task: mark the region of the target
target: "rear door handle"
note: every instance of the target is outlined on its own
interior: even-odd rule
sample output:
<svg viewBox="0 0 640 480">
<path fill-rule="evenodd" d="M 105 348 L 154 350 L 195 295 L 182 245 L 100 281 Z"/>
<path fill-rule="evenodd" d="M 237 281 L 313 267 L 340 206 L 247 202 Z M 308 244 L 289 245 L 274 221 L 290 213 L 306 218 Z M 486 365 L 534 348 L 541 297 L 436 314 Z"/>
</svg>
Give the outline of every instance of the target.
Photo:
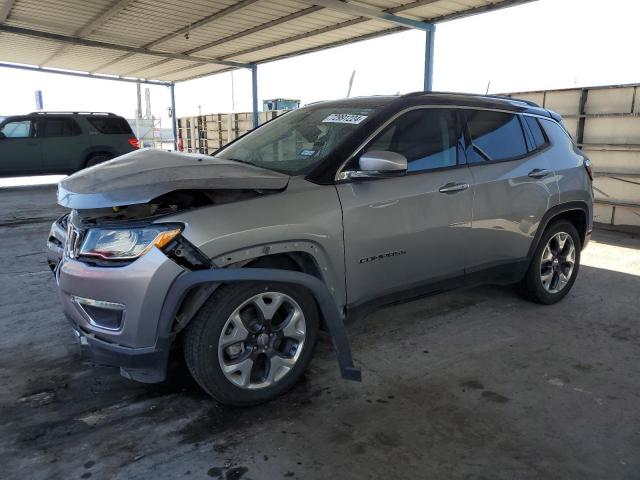
<svg viewBox="0 0 640 480">
<path fill-rule="evenodd" d="M 546 169 L 539 169 L 537 168 L 529 172 L 528 176 L 532 178 L 538 179 L 543 178 L 550 174 L 550 170 Z"/>
<path fill-rule="evenodd" d="M 442 193 L 455 193 L 466 190 L 470 187 L 468 183 L 455 183 L 451 182 L 444 185 L 439 188 L 439 192 Z"/>
</svg>

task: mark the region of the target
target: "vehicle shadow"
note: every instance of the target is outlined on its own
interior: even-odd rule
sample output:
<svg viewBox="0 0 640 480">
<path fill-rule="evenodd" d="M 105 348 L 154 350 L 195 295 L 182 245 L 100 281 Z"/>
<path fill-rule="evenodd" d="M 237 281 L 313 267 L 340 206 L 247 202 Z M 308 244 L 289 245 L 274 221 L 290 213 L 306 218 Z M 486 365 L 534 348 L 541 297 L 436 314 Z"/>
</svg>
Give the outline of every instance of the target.
<svg viewBox="0 0 640 480">
<path fill-rule="evenodd" d="M 638 233 L 631 233 L 616 231 L 607 229 L 595 228 L 592 234 L 592 240 L 597 243 L 636 249 L 640 250 L 640 229 Z"/>
</svg>

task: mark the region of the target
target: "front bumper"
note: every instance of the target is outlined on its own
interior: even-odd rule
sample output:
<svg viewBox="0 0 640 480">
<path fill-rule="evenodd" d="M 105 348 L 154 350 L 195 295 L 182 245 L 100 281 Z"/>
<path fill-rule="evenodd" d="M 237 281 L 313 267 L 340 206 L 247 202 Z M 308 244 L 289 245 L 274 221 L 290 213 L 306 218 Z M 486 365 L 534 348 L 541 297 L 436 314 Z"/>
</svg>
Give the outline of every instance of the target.
<svg viewBox="0 0 640 480">
<path fill-rule="evenodd" d="M 133 263 L 120 267 L 94 267 L 72 259 L 64 258 L 54 267 L 60 298 L 65 316 L 69 319 L 80 342 L 83 354 L 95 363 L 119 367 L 123 376 L 145 382 L 156 382 L 164 380 L 171 339 L 159 333 L 158 324 L 163 303 L 172 283 L 185 270 L 166 257 L 160 250 L 154 248 Z M 116 330 L 102 327 L 75 301 L 76 297 L 120 304 L 124 306 L 121 325 Z"/>
<path fill-rule="evenodd" d="M 250 268 L 186 271 L 167 257 L 158 248 L 154 248 L 131 264 L 120 267 L 95 267 L 64 256 L 59 260 L 54 257 L 52 268 L 56 277 L 64 313 L 70 321 L 83 350 L 95 363 L 120 367 L 123 376 L 142 382 L 154 383 L 165 380 L 170 347 L 174 336 L 172 327 L 181 304 L 191 289 L 207 284 L 217 288 L 220 284 L 257 281 L 297 284 L 306 288 L 314 295 L 333 341 L 342 378 L 359 381 L 361 377 L 360 370 L 354 367 L 349 342 L 340 313 L 327 286 L 317 278 L 308 274 L 285 270 Z M 118 330 L 101 328 L 94 319 L 87 317 L 90 313 L 77 302 L 77 297 L 103 305 L 117 304 L 125 310 Z"/>
<path fill-rule="evenodd" d="M 97 364 L 111 366 L 120 367 L 120 373 L 125 377 L 145 383 L 154 383 L 163 381 L 166 376 L 166 366 L 168 361 L 170 342 L 163 340 L 159 342 L 153 347 L 131 348 L 101 340 L 92 333 L 81 331 L 71 318 L 72 324 L 72 329 L 80 345 L 82 356 Z"/>
</svg>

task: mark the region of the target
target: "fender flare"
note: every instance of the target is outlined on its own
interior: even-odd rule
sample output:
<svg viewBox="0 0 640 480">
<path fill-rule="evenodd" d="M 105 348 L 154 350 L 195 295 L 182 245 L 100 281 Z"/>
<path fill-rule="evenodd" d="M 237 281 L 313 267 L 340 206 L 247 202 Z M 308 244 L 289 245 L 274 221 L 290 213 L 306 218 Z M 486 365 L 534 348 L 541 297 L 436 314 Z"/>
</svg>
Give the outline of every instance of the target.
<svg viewBox="0 0 640 480">
<path fill-rule="evenodd" d="M 342 378 L 346 380 L 361 381 L 361 369 L 354 367 L 348 336 L 338 308 L 327 286 L 319 279 L 309 274 L 287 270 L 252 268 L 232 268 L 230 269 L 216 269 L 195 271 L 183 273 L 174 280 L 165 299 L 161 310 L 158 327 L 158 343 L 163 344 L 171 339 L 173 322 L 180 306 L 185 297 L 193 287 L 205 284 L 214 284 L 216 289 L 222 284 L 252 281 L 262 281 L 295 284 L 303 287 L 309 290 L 319 305 L 330 334 L 336 354 Z"/>
<path fill-rule="evenodd" d="M 537 229 L 536 233 L 528 251 L 527 258 L 532 259 L 541 238 L 548 225 L 552 222 L 554 218 L 563 213 L 574 211 L 580 211 L 585 214 L 586 224 L 585 226 L 587 231 L 579 233 L 584 233 L 587 237 L 590 223 L 589 220 L 589 209 L 587 203 L 582 201 L 573 201 L 557 205 L 549 209 L 544 215 Z"/>
</svg>

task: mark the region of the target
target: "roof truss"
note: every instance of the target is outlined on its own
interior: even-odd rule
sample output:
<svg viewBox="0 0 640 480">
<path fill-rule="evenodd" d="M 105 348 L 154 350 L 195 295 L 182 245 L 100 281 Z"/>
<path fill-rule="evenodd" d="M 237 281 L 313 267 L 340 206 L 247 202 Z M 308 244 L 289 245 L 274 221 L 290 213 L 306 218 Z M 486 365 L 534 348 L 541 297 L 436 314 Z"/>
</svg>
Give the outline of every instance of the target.
<svg viewBox="0 0 640 480">
<path fill-rule="evenodd" d="M 90 40 L 84 38 L 67 36 L 53 33 L 11 26 L 5 24 L 0 26 L 0 32 L 4 32 L 33 37 L 53 40 L 67 44 L 101 48 L 121 51 L 125 52 L 155 56 L 178 60 L 184 60 L 196 62 L 223 65 L 239 68 L 249 68 L 249 65 L 238 62 L 219 60 L 203 57 L 199 57 L 178 53 L 172 53 L 153 50 L 142 47 L 136 47 Z"/>
<path fill-rule="evenodd" d="M 162 14 L 162 5 L 172 3 L 165 0 L 150 3 L 139 0 L 92 0 L 99 5 L 105 5 L 101 11 L 96 9 L 75 31 L 65 32 L 58 27 L 43 27 L 49 20 L 43 17 L 31 24 L 25 16 L 25 7 L 35 0 L 5 0 L 0 11 L 0 32 L 48 40 L 57 43 L 49 55 L 37 61 L 38 65 L 79 70 L 64 65 L 71 56 L 66 54 L 75 45 L 100 48 L 123 53 L 112 54 L 98 67 L 95 62 L 86 62 L 91 74 L 114 74 L 121 77 L 137 76 L 149 78 L 163 78 L 169 81 L 180 81 L 236 68 L 248 68 L 252 65 L 319 50 L 409 29 L 433 31 L 434 23 L 533 1 L 529 0 L 418 0 L 398 5 L 398 0 L 387 2 L 376 0 L 377 5 L 390 5 L 385 9 L 369 4 L 374 0 L 296 0 L 296 4 L 308 4 L 304 9 L 289 1 L 279 5 L 277 0 L 219 0 L 211 3 L 207 12 L 206 2 L 201 4 L 202 18 L 192 15 L 189 22 L 175 22 L 156 37 L 148 35 L 145 42 L 123 44 L 124 40 L 111 41 L 117 30 L 112 27 L 121 15 L 144 15 L 146 9 L 153 13 L 150 20 Z M 201 32 L 197 44 L 187 49 L 179 37 L 202 28 L 212 29 L 212 25 L 224 26 L 225 22 L 246 22 L 248 27 L 209 41 Z M 273 9 L 271 15 L 252 17 L 253 12 L 267 11 Z M 46 10 L 46 5 L 54 0 L 38 0 L 40 10 Z M 242 11 L 254 5 L 255 9 L 243 17 Z M 310 25 L 310 30 L 300 33 L 300 25 Z M 146 60 L 141 55 L 158 57 L 156 61 Z M 0 62 L 13 56 L 9 53 L 3 59 L 0 45 Z M 433 12 L 447 11 L 452 13 L 434 16 Z M 282 17 L 272 18 L 275 11 L 283 12 Z M 184 74 L 192 69 L 198 69 L 190 76 Z M 304 23 L 294 21 L 308 17 Z M 70 5 L 80 0 L 68 0 Z M 296 42 L 295 46 L 282 48 Z"/>
<path fill-rule="evenodd" d="M 7 20 L 16 1 L 17 0 L 5 0 L 5 1 L 1 10 L 0 11 L 0 23 L 2 23 L 6 21 Z"/>
<path fill-rule="evenodd" d="M 381 20 L 395 25 L 422 30 L 432 31 L 434 28 L 433 24 L 427 22 L 419 21 L 396 15 L 387 11 L 340 0 L 300 0 L 308 4 L 321 6 L 329 9 L 376 20 Z"/>
<path fill-rule="evenodd" d="M 118 14 L 136 0 L 118 0 L 78 31 L 76 32 L 75 36 L 79 38 L 83 38 L 91 34 L 101 26 L 108 20 Z M 67 52 L 71 48 L 71 44 L 65 44 L 60 46 L 57 50 L 42 63 L 41 66 L 46 65 L 55 58 Z"/>
</svg>

